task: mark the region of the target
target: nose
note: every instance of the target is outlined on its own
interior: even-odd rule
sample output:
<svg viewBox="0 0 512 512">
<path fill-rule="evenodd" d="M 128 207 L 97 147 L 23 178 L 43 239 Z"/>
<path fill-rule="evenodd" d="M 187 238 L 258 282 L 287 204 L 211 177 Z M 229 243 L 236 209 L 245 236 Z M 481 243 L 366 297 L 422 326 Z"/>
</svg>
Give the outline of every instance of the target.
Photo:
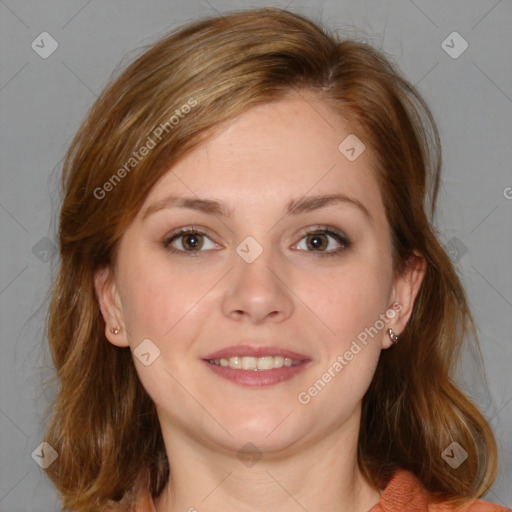
<svg viewBox="0 0 512 512">
<path fill-rule="evenodd" d="M 285 282 L 283 272 L 279 270 L 276 259 L 269 255 L 270 251 L 266 250 L 252 263 L 248 263 L 235 254 L 235 267 L 228 275 L 229 280 L 222 301 L 223 314 L 233 320 L 240 321 L 245 321 L 255 324 L 261 324 L 267 322 L 280 322 L 290 317 L 294 309 L 293 295 Z"/>
</svg>

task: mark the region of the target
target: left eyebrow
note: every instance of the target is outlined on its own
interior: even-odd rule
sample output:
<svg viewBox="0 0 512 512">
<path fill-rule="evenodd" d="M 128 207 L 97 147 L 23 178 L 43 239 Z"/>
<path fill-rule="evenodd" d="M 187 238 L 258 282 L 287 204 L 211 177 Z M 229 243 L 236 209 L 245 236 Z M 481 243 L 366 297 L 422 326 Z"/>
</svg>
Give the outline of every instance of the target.
<svg viewBox="0 0 512 512">
<path fill-rule="evenodd" d="M 287 214 L 294 215 L 304 213 L 323 208 L 340 203 L 355 207 L 371 222 L 373 222 L 373 218 L 368 210 L 363 203 L 356 199 L 343 194 L 328 194 L 330 195 L 309 196 L 305 196 L 297 200 L 290 201 L 287 207 Z"/>
</svg>

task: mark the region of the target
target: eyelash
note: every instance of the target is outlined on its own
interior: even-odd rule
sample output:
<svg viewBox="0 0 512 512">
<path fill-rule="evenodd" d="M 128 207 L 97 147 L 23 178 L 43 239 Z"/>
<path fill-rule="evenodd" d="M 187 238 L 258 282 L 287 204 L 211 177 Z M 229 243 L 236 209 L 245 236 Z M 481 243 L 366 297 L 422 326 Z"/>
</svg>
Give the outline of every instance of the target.
<svg viewBox="0 0 512 512">
<path fill-rule="evenodd" d="M 333 238 L 342 247 L 328 251 L 307 251 L 300 249 L 300 251 L 312 253 L 321 257 L 332 257 L 344 252 L 351 246 L 351 242 L 345 234 L 327 226 L 319 226 L 321 227 L 309 228 L 304 231 L 298 243 L 308 236 L 317 235 L 327 235 Z M 190 226 L 182 228 L 166 237 L 162 243 L 165 249 L 175 254 L 191 256 L 200 256 L 201 253 L 208 252 L 199 250 L 195 251 L 189 251 L 177 249 L 171 246 L 171 243 L 180 238 L 189 234 L 193 234 L 203 236 L 211 239 L 206 232 L 199 228 L 194 226 Z"/>
</svg>

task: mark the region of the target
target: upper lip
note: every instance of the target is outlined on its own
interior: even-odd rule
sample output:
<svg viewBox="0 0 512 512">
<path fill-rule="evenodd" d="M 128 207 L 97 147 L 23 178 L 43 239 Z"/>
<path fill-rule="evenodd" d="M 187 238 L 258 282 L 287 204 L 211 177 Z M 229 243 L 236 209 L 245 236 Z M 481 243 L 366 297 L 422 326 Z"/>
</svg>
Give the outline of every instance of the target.
<svg viewBox="0 0 512 512">
<path fill-rule="evenodd" d="M 308 356 L 281 347 L 268 345 L 257 345 L 241 344 L 243 345 L 230 346 L 209 354 L 204 357 L 205 360 L 218 360 L 224 358 L 247 356 L 252 357 L 275 356 L 280 356 L 294 360 L 310 360 Z"/>
</svg>

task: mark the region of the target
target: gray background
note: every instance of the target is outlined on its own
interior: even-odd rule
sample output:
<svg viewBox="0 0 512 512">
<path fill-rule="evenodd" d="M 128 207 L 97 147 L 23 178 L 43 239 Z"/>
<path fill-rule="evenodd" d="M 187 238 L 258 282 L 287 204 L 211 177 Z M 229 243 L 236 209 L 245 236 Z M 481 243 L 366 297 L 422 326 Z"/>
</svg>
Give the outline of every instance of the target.
<svg viewBox="0 0 512 512">
<path fill-rule="evenodd" d="M 486 499 L 511 507 L 512 443 L 512 382 L 511 378 L 512 346 L 512 275 L 510 264 L 512 234 L 512 79 L 511 66 L 512 44 L 512 2 L 508 0 L 404 0 L 255 2 L 228 0 L 130 1 L 70 0 L 0 0 L 1 45 L 0 58 L 1 157 L 0 222 L 1 265 L 0 272 L 1 349 L 0 361 L 0 512 L 59 510 L 54 491 L 31 456 L 42 439 L 44 415 L 53 388 L 42 388 L 42 382 L 53 374 L 43 335 L 49 283 L 56 270 L 55 231 L 59 200 L 58 181 L 64 153 L 84 115 L 121 61 L 125 64 L 139 49 L 177 26 L 201 16 L 234 9 L 270 5 L 286 7 L 341 29 L 344 35 L 368 42 L 388 53 L 427 100 L 438 123 L 443 144 L 444 178 L 436 222 L 442 239 L 458 267 L 478 323 L 489 388 L 486 393 L 482 379 L 467 356 L 461 382 L 470 395 L 477 400 L 497 434 L 501 458 L 499 477 Z M 43 60 L 30 45 L 45 30 L 58 42 L 58 50 Z M 457 58 L 451 57 L 441 44 L 455 30 L 470 46 Z M 462 41 L 447 39 L 453 53 L 461 49 Z"/>
</svg>

